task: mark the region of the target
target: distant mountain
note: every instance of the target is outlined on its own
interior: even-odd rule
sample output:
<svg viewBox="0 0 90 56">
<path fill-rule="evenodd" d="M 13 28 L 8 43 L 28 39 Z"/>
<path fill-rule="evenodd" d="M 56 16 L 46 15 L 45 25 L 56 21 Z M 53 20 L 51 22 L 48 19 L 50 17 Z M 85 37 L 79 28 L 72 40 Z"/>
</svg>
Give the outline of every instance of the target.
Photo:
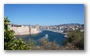
<svg viewBox="0 0 90 56">
<path fill-rule="evenodd" d="M 73 23 L 68 23 L 70 24 L 66 24 L 54 25 L 55 26 L 74 26 L 79 25 L 83 25 L 85 24 Z"/>
<path fill-rule="evenodd" d="M 74 23 L 67 23 L 69 24 L 65 24 L 53 25 L 49 25 L 52 26 L 74 26 L 79 25 L 84 26 L 84 24 Z M 35 25 L 23 24 L 15 24 L 11 23 L 11 25 L 18 25 L 29 26 L 33 26 Z"/>
</svg>

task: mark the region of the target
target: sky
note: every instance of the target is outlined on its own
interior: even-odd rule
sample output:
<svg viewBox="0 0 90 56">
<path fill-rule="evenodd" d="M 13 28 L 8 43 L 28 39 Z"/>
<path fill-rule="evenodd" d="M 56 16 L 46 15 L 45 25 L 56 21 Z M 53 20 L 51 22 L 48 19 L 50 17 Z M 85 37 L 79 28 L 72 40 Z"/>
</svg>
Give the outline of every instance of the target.
<svg viewBox="0 0 90 56">
<path fill-rule="evenodd" d="M 57 25 L 62 24 L 73 23 L 77 23 L 84 24 L 84 4 L 4 4 L 4 17 L 8 17 L 8 19 L 12 22 L 10 23 L 16 24 L 20 24 L 33 25 L 37 24 L 46 26 L 49 25 Z"/>
</svg>

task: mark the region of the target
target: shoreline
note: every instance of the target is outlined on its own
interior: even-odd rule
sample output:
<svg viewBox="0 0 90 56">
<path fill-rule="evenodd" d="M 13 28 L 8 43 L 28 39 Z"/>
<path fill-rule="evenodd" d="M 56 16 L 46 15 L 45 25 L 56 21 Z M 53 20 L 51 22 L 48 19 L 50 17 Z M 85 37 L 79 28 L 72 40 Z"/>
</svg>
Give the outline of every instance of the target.
<svg viewBox="0 0 90 56">
<path fill-rule="evenodd" d="M 39 33 L 29 34 L 31 33 L 21 34 L 23 33 L 13 34 L 16 36 L 28 35 L 35 35 L 41 33 L 42 31 L 37 32 Z"/>
</svg>

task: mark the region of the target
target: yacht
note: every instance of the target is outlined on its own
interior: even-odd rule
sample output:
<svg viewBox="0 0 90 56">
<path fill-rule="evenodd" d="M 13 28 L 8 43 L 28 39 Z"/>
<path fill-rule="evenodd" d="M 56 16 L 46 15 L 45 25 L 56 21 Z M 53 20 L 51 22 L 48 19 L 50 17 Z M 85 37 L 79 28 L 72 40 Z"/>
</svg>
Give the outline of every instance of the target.
<svg viewBox="0 0 90 56">
<path fill-rule="evenodd" d="M 47 33 L 44 37 L 44 38 L 48 38 L 48 34 Z"/>
</svg>

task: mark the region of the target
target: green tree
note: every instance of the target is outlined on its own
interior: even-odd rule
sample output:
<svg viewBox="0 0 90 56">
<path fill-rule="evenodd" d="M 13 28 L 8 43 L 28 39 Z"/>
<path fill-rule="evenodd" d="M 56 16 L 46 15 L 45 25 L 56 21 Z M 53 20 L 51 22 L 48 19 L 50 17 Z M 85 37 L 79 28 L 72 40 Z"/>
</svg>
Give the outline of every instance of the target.
<svg viewBox="0 0 90 56">
<path fill-rule="evenodd" d="M 72 44 L 78 48 L 80 49 L 84 49 L 84 33 L 77 30 L 73 31 L 68 33 L 68 38 L 67 42 L 71 43 Z"/>
<path fill-rule="evenodd" d="M 14 31 L 9 29 L 9 27 L 8 27 L 10 24 L 10 22 L 7 17 L 5 18 L 4 19 L 4 49 L 7 50 L 29 50 L 30 49 L 26 44 L 21 38 L 19 39 L 15 38 L 14 33 Z"/>
<path fill-rule="evenodd" d="M 36 42 L 32 39 L 31 38 L 27 41 L 27 45 L 32 49 L 36 46 Z"/>
</svg>

